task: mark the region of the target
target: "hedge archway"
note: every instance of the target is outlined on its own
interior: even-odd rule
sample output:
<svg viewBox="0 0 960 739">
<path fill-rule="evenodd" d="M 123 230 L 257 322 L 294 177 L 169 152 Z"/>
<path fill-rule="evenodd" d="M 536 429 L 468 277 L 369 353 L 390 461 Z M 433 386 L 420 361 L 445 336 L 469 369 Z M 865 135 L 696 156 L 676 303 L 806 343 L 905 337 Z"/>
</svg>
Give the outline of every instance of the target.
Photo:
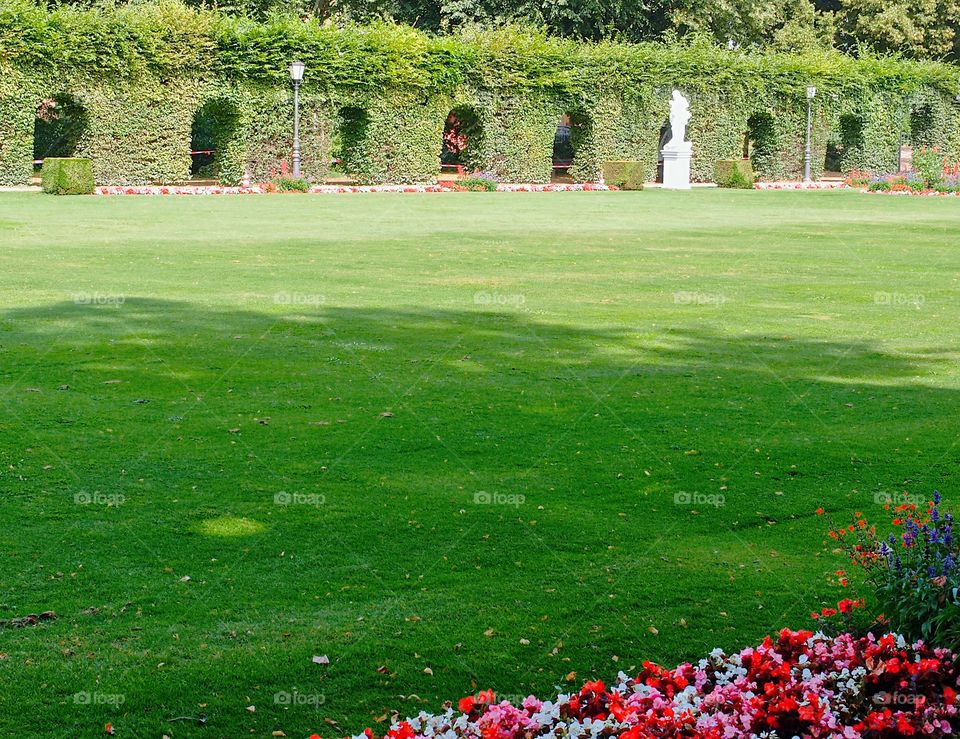
<svg viewBox="0 0 960 739">
<path fill-rule="evenodd" d="M 580 163 L 588 158 L 588 145 L 592 135 L 592 122 L 589 115 L 583 110 L 575 110 L 564 113 L 558 124 L 553 146 L 552 161 L 554 177 L 572 177 L 571 172 L 575 172 Z"/>
<path fill-rule="evenodd" d="M 44 98 L 37 107 L 34 123 L 33 144 L 33 161 L 38 162 L 49 157 L 71 157 L 78 154 L 89 127 L 89 121 L 86 109 L 76 97 L 68 94 L 59 94 L 52 97 Z"/>
<path fill-rule="evenodd" d="M 338 114 L 331 148 L 334 165 L 338 172 L 354 179 L 364 179 L 362 175 L 365 171 L 370 122 L 369 112 L 365 108 L 354 106 L 341 108 Z"/>
<path fill-rule="evenodd" d="M 779 179 L 782 175 L 782 166 L 778 160 L 778 155 L 780 144 L 773 115 L 770 111 L 757 111 L 748 118 L 746 134 L 748 155 L 758 176 L 764 179 Z"/>
<path fill-rule="evenodd" d="M 226 185 L 240 184 L 244 176 L 246 164 L 246 149 L 241 110 L 237 104 L 227 98 L 217 97 L 206 101 L 194 114 L 191 132 L 191 151 L 192 155 L 191 178 L 215 179 Z"/>
<path fill-rule="evenodd" d="M 484 144 L 484 129 L 481 117 L 477 109 L 471 105 L 459 105 L 450 111 L 445 121 L 443 133 L 440 161 L 442 167 L 458 167 L 470 172 L 483 169 L 485 164 L 483 152 Z"/>
</svg>

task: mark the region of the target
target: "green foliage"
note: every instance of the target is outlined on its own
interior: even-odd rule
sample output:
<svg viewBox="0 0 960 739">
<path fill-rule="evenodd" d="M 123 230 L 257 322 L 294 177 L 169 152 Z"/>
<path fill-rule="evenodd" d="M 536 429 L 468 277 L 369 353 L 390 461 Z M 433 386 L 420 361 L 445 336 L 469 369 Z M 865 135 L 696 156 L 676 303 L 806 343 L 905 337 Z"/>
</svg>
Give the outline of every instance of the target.
<svg viewBox="0 0 960 739">
<path fill-rule="evenodd" d="M 496 192 L 499 182 L 491 176 L 485 176 L 482 174 L 476 174 L 460 179 L 457 183 L 458 186 L 466 190 L 482 192 Z"/>
<path fill-rule="evenodd" d="M 956 52 L 958 21 L 960 14 L 960 2 L 956 0 L 839 0 L 846 32 L 855 42 L 881 50 L 905 53 L 915 56 L 939 58 Z"/>
<path fill-rule="evenodd" d="M 734 159 L 732 160 L 721 160 L 716 163 L 715 172 L 715 181 L 721 188 L 744 189 L 752 189 L 755 182 L 755 174 L 750 159 Z"/>
<path fill-rule="evenodd" d="M 364 183 L 435 181 L 438 173 L 445 119 L 455 109 L 468 121 L 470 143 L 461 162 L 471 170 L 490 171 L 502 180 L 549 181 L 556 127 L 565 114 L 573 120 L 571 175 L 578 181 L 596 181 L 604 161 L 641 161 L 645 180 L 654 176 L 671 88 L 680 88 L 692 99 L 693 179 L 712 181 L 715 161 L 741 157 L 748 138 L 757 174 L 765 178 L 796 177 L 802 172 L 806 117 L 805 87 L 813 82 L 821 89 L 814 106 L 814 172 L 823 169 L 828 148 L 844 167 L 888 171 L 903 137 L 940 147 L 951 156 L 960 156 L 960 115 L 951 100 L 960 88 L 957 70 L 949 65 L 865 55 L 858 59 L 812 49 L 795 55 L 730 51 L 699 40 L 673 44 L 576 43 L 533 30 L 507 26 L 484 32 L 471 26 L 455 36 L 438 37 L 389 23 L 338 27 L 281 15 L 261 22 L 189 9 L 170 0 L 86 11 L 64 6 L 44 9 L 22 0 L 0 0 L 0 183 L 20 184 L 30 180 L 32 150 L 58 138 L 70 139 L 77 154 L 93 159 L 96 181 L 106 184 L 184 181 L 194 174 L 215 176 L 227 184 L 271 180 L 289 163 L 292 144 L 292 97 L 286 66 L 295 54 L 308 64 L 300 96 L 303 175 L 313 182 L 328 176 L 334 158 L 343 172 Z M 75 127 L 58 132 L 47 126 L 34 135 L 37 108 L 50 99 L 61 101 Z M 190 146 L 216 152 L 207 159 L 191 160 Z"/>
<path fill-rule="evenodd" d="M 891 513 L 891 529 L 884 535 L 857 512 L 852 523 L 847 529 L 833 530 L 829 534 L 862 573 L 864 581 L 873 591 L 876 612 L 884 614 L 884 627 L 912 641 L 922 640 L 933 647 L 955 650 L 960 647 L 960 543 L 953 535 L 954 517 L 943 504 L 940 494 L 935 492 L 933 500 L 921 504 L 907 503 L 898 505 Z"/>
<path fill-rule="evenodd" d="M 78 195 L 93 194 L 95 187 L 91 160 L 83 158 L 51 158 L 45 159 L 41 173 L 42 188 L 44 192 L 57 195 Z"/>
<path fill-rule="evenodd" d="M 686 0 L 678 3 L 671 15 L 672 26 L 680 29 L 704 34 L 721 43 L 731 42 L 743 46 L 774 43 L 781 48 L 793 51 L 805 48 L 831 45 L 832 39 L 821 28 L 821 21 L 810 0 Z"/>
<path fill-rule="evenodd" d="M 922 147 L 913 153 L 913 168 L 919 178 L 926 187 L 933 189 L 943 184 L 945 180 L 944 167 L 945 161 L 942 153 L 936 148 Z"/>
<path fill-rule="evenodd" d="M 642 162 L 630 161 L 608 161 L 603 163 L 603 170 L 604 180 L 607 185 L 611 185 L 623 190 L 643 190 L 646 182 L 646 168 Z"/>
<path fill-rule="evenodd" d="M 309 182 L 303 178 L 295 177 L 279 177 L 273 182 L 280 192 L 297 192 L 304 193 L 309 192 L 310 186 Z"/>
</svg>

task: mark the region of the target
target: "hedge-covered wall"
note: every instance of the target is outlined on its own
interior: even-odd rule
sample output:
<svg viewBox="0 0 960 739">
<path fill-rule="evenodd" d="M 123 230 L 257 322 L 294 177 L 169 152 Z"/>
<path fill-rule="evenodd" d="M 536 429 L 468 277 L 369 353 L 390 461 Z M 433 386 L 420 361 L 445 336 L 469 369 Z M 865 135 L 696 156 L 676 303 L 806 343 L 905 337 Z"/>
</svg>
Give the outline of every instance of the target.
<svg viewBox="0 0 960 739">
<path fill-rule="evenodd" d="M 505 180 L 543 182 L 551 177 L 553 139 L 562 115 L 572 118 L 575 158 L 570 173 L 580 181 L 595 181 L 605 160 L 635 159 L 645 163 L 652 178 L 672 89 L 680 88 L 691 99 L 695 179 L 710 180 L 716 160 L 740 157 L 747 145 L 761 178 L 799 177 L 803 168 L 807 85 L 820 88 L 814 104 L 814 171 L 822 171 L 828 153 L 842 168 L 891 169 L 901 144 L 936 145 L 960 159 L 960 70 L 950 65 L 871 57 L 855 59 L 835 53 L 801 56 L 732 51 L 698 43 L 677 46 L 573 43 L 515 27 L 436 38 L 395 24 L 337 28 L 291 18 L 260 23 L 187 8 L 173 0 L 88 11 L 67 6 L 49 9 L 24 0 L 0 0 L 0 184 L 23 184 L 31 177 L 37 111 L 82 110 L 84 124 L 71 153 L 92 157 L 98 183 L 176 182 L 190 178 L 192 131 L 217 152 L 204 170 L 227 183 L 267 180 L 281 170 L 291 153 L 292 95 L 285 66 L 296 56 L 308 65 L 300 100 L 303 173 L 316 181 L 331 175 L 331 159 L 343 160 L 339 168 L 365 182 L 423 182 L 437 179 L 445 120 L 454 109 L 470 117 L 472 132 L 466 158 L 471 168 L 494 172 Z M 57 146 L 47 124 L 37 148 Z"/>
</svg>

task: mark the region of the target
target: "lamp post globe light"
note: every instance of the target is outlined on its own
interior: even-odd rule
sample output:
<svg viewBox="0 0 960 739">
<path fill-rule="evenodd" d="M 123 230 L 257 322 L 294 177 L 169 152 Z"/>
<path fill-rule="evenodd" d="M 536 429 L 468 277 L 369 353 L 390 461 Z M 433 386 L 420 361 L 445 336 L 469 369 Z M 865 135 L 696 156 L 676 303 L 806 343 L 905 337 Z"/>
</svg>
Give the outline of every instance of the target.
<svg viewBox="0 0 960 739">
<path fill-rule="evenodd" d="M 806 140 L 804 164 L 804 183 L 808 183 L 812 182 L 812 110 L 813 101 L 817 93 L 817 89 L 814 85 L 807 88 L 807 119 Z"/>
<path fill-rule="evenodd" d="M 300 151 L 299 128 L 299 89 L 303 79 L 305 69 L 305 65 L 302 61 L 294 60 L 289 66 L 289 73 L 294 89 L 294 125 L 293 148 L 293 170 L 292 174 L 294 178 L 300 178 Z"/>
</svg>

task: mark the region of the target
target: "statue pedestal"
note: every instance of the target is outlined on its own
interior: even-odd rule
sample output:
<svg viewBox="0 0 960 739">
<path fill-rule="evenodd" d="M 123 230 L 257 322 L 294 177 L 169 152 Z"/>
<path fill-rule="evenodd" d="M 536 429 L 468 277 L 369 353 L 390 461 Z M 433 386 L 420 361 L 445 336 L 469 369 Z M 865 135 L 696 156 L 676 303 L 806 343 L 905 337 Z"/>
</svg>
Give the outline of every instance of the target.
<svg viewBox="0 0 960 739">
<path fill-rule="evenodd" d="M 693 152 L 691 142 L 686 142 L 678 144 L 669 143 L 662 150 L 664 164 L 663 185 L 664 189 L 685 190 L 691 189 L 690 178 L 690 165 Z"/>
</svg>

